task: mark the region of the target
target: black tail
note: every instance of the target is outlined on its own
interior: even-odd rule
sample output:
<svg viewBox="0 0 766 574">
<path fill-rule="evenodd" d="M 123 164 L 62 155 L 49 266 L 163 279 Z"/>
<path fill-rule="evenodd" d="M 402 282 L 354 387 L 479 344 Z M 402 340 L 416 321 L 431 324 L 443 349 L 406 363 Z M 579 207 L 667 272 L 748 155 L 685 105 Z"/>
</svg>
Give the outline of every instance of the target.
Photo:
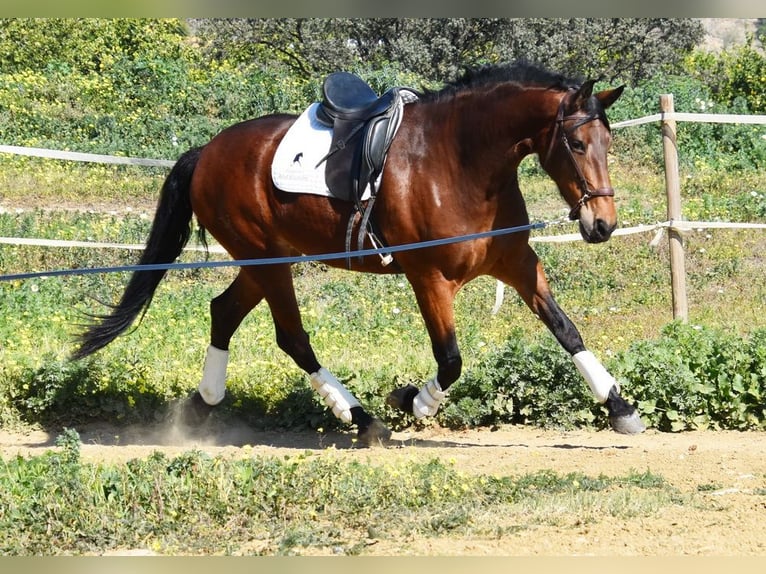
<svg viewBox="0 0 766 574">
<path fill-rule="evenodd" d="M 145 249 L 138 264 L 172 263 L 182 251 L 189 239 L 192 231 L 192 210 L 189 191 L 191 181 L 202 147 L 190 149 L 180 157 L 171 170 L 163 185 L 155 216 Z M 151 271 L 138 271 L 133 273 L 119 303 L 113 307 L 110 314 L 94 317 L 97 321 L 88 327 L 85 332 L 78 336 L 79 347 L 72 355 L 72 359 L 81 359 L 103 348 L 129 328 L 139 314 L 147 309 L 158 286 L 167 270 L 153 270 Z"/>
</svg>

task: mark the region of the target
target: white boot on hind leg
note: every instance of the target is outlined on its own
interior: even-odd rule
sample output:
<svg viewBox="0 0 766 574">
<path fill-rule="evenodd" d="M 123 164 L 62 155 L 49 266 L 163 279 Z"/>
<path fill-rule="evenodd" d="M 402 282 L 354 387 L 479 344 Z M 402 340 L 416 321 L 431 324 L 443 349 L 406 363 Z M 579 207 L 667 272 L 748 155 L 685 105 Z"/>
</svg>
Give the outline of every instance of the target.
<svg viewBox="0 0 766 574">
<path fill-rule="evenodd" d="M 208 346 L 203 371 L 203 376 L 198 388 L 200 394 L 207 405 L 214 406 L 221 402 L 225 396 L 227 366 L 229 357 L 229 351 L 219 349 L 211 345 Z"/>
</svg>

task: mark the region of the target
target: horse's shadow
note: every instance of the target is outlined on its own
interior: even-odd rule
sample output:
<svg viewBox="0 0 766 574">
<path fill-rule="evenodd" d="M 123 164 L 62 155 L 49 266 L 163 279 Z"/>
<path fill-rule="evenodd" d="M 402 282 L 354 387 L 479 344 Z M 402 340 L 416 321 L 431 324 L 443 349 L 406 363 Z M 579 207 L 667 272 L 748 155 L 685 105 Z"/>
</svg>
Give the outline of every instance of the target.
<svg viewBox="0 0 766 574">
<path fill-rule="evenodd" d="M 309 451 L 362 449 L 369 450 L 378 448 L 393 449 L 439 449 L 456 450 L 494 448 L 521 449 L 536 448 L 559 450 L 605 451 L 630 449 L 625 445 L 598 446 L 564 443 L 533 445 L 522 442 L 497 442 L 489 444 L 475 441 L 456 441 L 443 438 L 399 438 L 395 432 L 390 439 L 372 445 L 360 444 L 354 433 L 341 431 L 319 432 L 315 430 L 297 430 L 275 431 L 254 430 L 241 423 L 225 427 L 210 428 L 206 425 L 193 429 L 181 429 L 161 423 L 149 425 L 132 425 L 120 427 L 103 423 L 92 423 L 76 428 L 82 445 L 111 447 L 132 446 L 155 447 L 159 449 L 169 447 L 192 450 L 208 447 L 229 447 L 233 448 L 262 447 L 294 450 L 298 452 Z M 65 429 L 52 428 L 47 430 L 45 438 L 24 442 L 16 446 L 31 448 L 55 448 L 58 438 Z"/>
<path fill-rule="evenodd" d="M 187 398 L 173 402 L 162 419 L 151 423 L 119 425 L 101 421 L 66 427 L 51 425 L 43 433 L 15 445 L 22 448 L 54 448 L 60 435 L 68 428 L 77 431 L 82 445 L 112 447 L 128 446 L 185 449 L 203 449 L 207 447 L 264 447 L 302 451 L 342 450 L 383 448 L 390 449 L 428 449 L 539 448 L 558 450 L 602 451 L 628 449 L 628 446 L 614 445 L 598 446 L 557 442 L 531 445 L 521 442 L 482 442 L 467 440 L 454 440 L 447 437 L 429 437 L 417 436 L 408 429 L 392 433 L 390 438 L 370 444 L 360 443 L 353 431 L 312 429 L 269 429 L 257 428 L 241 418 L 230 413 L 219 415 L 214 408 L 208 408 Z"/>
<path fill-rule="evenodd" d="M 398 446 L 394 443 L 401 442 L 400 446 L 405 447 L 409 446 L 417 448 L 460 449 L 491 448 L 533 448 L 532 445 L 524 443 L 504 443 L 498 442 L 489 444 L 476 442 L 464 441 L 457 442 L 446 439 L 440 439 L 436 440 L 432 439 L 415 438 L 413 439 L 398 441 L 394 440 L 390 441 L 388 446 Z M 544 448 L 558 450 L 573 450 L 596 451 L 621 450 L 629 449 L 630 447 L 626 445 L 593 446 L 563 443 L 551 443 L 553 444 L 534 445 L 534 448 Z"/>
</svg>

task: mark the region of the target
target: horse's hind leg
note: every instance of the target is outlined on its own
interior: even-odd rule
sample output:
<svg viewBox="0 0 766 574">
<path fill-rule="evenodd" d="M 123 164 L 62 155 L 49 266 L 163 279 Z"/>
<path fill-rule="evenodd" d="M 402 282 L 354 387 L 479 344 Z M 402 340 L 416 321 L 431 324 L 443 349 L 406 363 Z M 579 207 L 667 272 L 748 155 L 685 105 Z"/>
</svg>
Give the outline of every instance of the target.
<svg viewBox="0 0 766 574">
<path fill-rule="evenodd" d="M 262 300 L 264 295 L 256 283 L 250 279 L 249 275 L 241 270 L 229 287 L 220 295 L 212 300 L 210 304 L 211 329 L 210 344 L 207 349 L 202 379 L 198 387 L 199 394 L 207 405 L 213 406 L 219 403 L 225 397 L 226 373 L 229 357 L 229 344 L 234 333 L 248 313 Z"/>
<path fill-rule="evenodd" d="M 391 432 L 379 421 L 368 414 L 357 400 L 329 370 L 321 366 L 310 343 L 309 337 L 303 326 L 293 286 L 291 270 L 289 265 L 272 265 L 258 270 L 258 282 L 269 305 L 275 326 L 277 344 L 303 370 L 309 375 L 311 385 L 319 394 L 335 416 L 344 422 L 355 424 L 358 429 L 358 437 L 361 442 L 368 444 L 387 439 Z"/>
<path fill-rule="evenodd" d="M 611 424 L 615 431 L 626 434 L 634 434 L 642 432 L 645 428 L 634 407 L 625 401 L 619 394 L 619 387 L 614 379 L 592 353 L 587 350 L 577 329 L 555 300 L 551 292 L 541 264 L 533 250 L 528 246 L 524 259 L 513 266 L 507 266 L 494 273 L 497 278 L 513 286 L 532 311 L 542 320 L 565 350 L 570 353 L 576 366 L 587 382 L 595 398 L 607 407 Z M 511 267 L 514 271 L 508 272 Z"/>
</svg>

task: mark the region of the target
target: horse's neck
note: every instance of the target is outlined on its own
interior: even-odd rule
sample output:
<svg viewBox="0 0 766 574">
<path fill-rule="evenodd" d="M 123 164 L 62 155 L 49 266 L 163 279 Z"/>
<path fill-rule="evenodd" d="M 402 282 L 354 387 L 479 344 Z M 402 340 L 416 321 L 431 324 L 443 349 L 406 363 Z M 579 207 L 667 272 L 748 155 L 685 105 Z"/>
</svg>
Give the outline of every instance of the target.
<svg viewBox="0 0 766 574">
<path fill-rule="evenodd" d="M 490 158 L 497 157 L 497 161 L 504 165 L 512 164 L 514 168 L 526 155 L 540 151 L 544 145 L 548 132 L 553 126 L 559 102 L 561 96 L 548 90 L 533 88 L 522 89 L 506 87 L 480 94 L 470 94 L 455 100 L 455 113 L 460 126 L 457 131 L 459 135 L 459 144 L 480 158 L 482 162 L 489 162 Z"/>
</svg>

